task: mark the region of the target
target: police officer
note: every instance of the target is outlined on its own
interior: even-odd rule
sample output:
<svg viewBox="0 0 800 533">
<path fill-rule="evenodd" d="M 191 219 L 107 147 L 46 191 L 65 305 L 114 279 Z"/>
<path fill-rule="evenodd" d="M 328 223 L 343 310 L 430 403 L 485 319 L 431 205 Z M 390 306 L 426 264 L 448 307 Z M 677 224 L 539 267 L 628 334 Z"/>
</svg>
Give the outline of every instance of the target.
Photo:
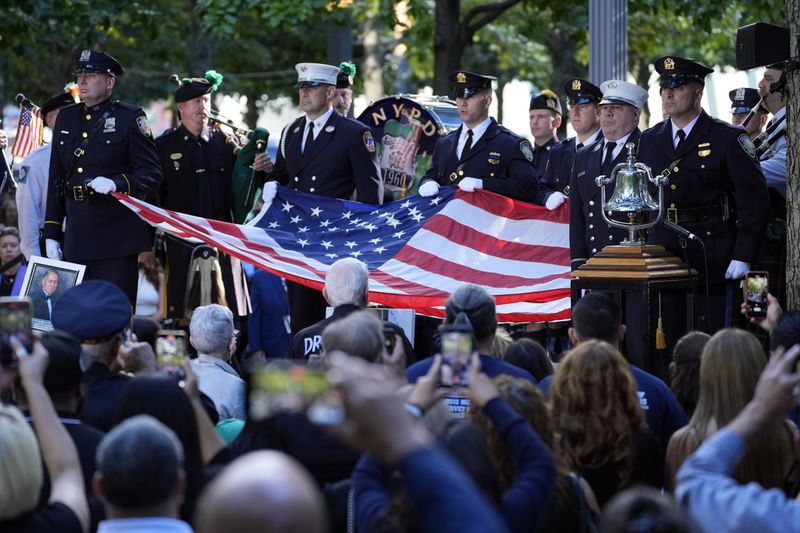
<svg viewBox="0 0 800 533">
<path fill-rule="evenodd" d="M 147 117 L 141 108 L 111 99 L 112 92 L 123 69 L 114 58 L 103 52 L 84 50 L 76 55 L 79 96 L 83 103 L 63 108 L 58 115 L 53 138 L 44 233 L 48 258 L 60 259 L 62 255 L 60 242 L 63 222 L 67 219 L 66 230 L 63 236 L 63 259 L 86 265 L 86 278 L 107 280 L 121 288 L 133 305 L 136 301 L 138 270 L 137 255 L 152 248 L 152 234 L 145 222 L 108 194 L 114 191 L 139 197 L 155 195 L 161 180 L 161 173 Z"/>
<path fill-rule="evenodd" d="M 331 101 L 335 93 L 339 68 L 329 65 L 310 63 L 296 64 L 300 105 L 305 113 L 283 129 L 275 165 L 266 178 L 274 183 L 266 183 L 262 196 L 265 202 L 272 202 L 276 193 L 275 181 L 301 191 L 334 198 L 349 199 L 371 204 L 381 204 L 383 196 L 383 186 L 377 161 L 375 143 L 370 129 L 361 122 L 342 116 L 334 110 Z M 293 334 L 323 319 L 326 304 L 321 292 L 290 281 L 287 285 L 290 303 L 291 325 Z"/>
<path fill-rule="evenodd" d="M 156 151 L 164 174 L 158 201 L 162 207 L 183 213 L 233 223 L 232 214 L 233 196 L 231 178 L 235 157 L 232 145 L 226 142 L 226 137 L 218 128 L 209 128 L 208 119 L 211 107 L 211 94 L 222 83 L 222 76 L 214 71 L 207 71 L 204 78 L 172 78 L 179 84 L 174 94 L 181 125 L 156 138 Z M 169 237 L 166 241 L 167 251 L 165 318 L 187 319 L 184 306 L 187 278 L 192 252 L 192 246 Z M 227 304 L 235 315 L 247 315 L 247 298 L 236 299 L 237 294 L 246 295 L 246 287 L 238 260 L 233 260 L 237 276 L 232 273 L 232 258 L 221 253 L 219 259 Z"/>
<path fill-rule="evenodd" d="M 463 122 L 462 126 L 437 140 L 430 166 L 423 176 L 419 190 L 421 196 L 432 196 L 438 193 L 440 186 L 457 184 L 460 189 L 469 192 L 482 188 L 490 191 L 521 200 L 533 202 L 538 188 L 538 176 L 532 164 L 533 152 L 530 142 L 500 125 L 488 115 L 492 99 L 492 83 L 497 78 L 463 71 L 450 73 L 449 78 L 453 83 L 458 112 Z"/>
<path fill-rule="evenodd" d="M 733 125 L 740 126 L 745 118 L 754 107 L 760 102 L 759 90 L 750 88 L 740 87 L 729 92 L 729 97 L 731 101 L 731 122 Z M 751 140 L 757 137 L 761 132 L 768 119 L 768 112 L 764 106 L 759 106 L 754 116 L 744 128 Z"/>
<path fill-rule="evenodd" d="M 637 126 L 641 110 L 648 97 L 647 91 L 633 84 L 619 80 L 610 80 L 601 84 L 602 99 L 599 103 L 600 121 L 603 137 L 591 145 L 586 145 L 578 150 L 576 154 L 569 186 L 570 210 L 570 243 L 571 267 L 574 271 L 607 245 L 618 244 L 628 236 L 628 231 L 610 226 L 603 220 L 600 189 L 595 182 L 597 175 L 609 175 L 616 165 L 627 160 L 628 152 L 624 147 L 629 142 L 638 146 L 640 131 Z M 611 196 L 614 188 L 612 184 L 606 188 L 607 201 Z"/>
<path fill-rule="evenodd" d="M 534 150 L 533 163 L 540 178 L 544 175 L 551 149 L 558 144 L 557 131 L 562 122 L 562 109 L 560 101 L 555 93 L 548 88 L 531 98 L 529 108 L 529 126 L 534 139 Z"/>
<path fill-rule="evenodd" d="M 565 82 L 564 91 L 567 95 L 568 115 L 573 128 L 576 132 L 576 137 L 569 138 L 551 148 L 547 162 L 545 173 L 540 182 L 540 188 L 537 194 L 537 203 L 545 205 L 548 210 L 553 210 L 560 206 L 569 194 L 569 182 L 576 151 L 585 145 L 589 146 L 602 137 L 598 104 L 602 98 L 602 93 L 598 87 L 583 79 L 576 78 Z"/>
<path fill-rule="evenodd" d="M 662 106 L 669 118 L 647 130 L 642 135 L 639 160 L 650 166 L 655 175 L 664 171 L 669 174 L 669 184 L 664 191 L 666 215 L 669 220 L 684 227 L 703 240 L 704 248 L 690 242 L 686 249 L 690 266 L 698 271 L 701 287 L 707 279 L 709 296 L 707 321 L 709 333 L 731 325 L 735 294 L 739 293 L 736 283 L 757 259 L 764 235 L 769 202 L 764 177 L 753 157 L 755 153 L 748 135 L 743 129 L 710 117 L 701 107 L 705 78 L 713 70 L 694 61 L 674 56 L 665 56 L 656 60 L 654 66 L 660 76 Z M 683 257 L 680 235 L 660 226 L 650 230 L 650 242 L 663 245 L 676 256 Z M 705 290 L 700 289 L 697 309 L 706 314 Z"/>
</svg>

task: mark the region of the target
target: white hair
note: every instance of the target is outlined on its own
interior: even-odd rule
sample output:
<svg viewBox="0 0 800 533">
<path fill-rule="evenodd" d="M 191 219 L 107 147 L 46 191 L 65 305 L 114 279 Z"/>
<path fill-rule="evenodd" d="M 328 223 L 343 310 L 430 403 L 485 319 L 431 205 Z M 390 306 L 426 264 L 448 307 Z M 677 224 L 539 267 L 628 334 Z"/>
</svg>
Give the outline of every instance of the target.
<svg viewBox="0 0 800 533">
<path fill-rule="evenodd" d="M 193 312 L 189 328 L 192 342 L 199 354 L 222 356 L 227 356 L 227 350 L 234 333 L 233 314 L 227 307 L 217 304 L 211 304 L 204 306 L 197 307 Z"/>
<path fill-rule="evenodd" d="M 366 265 L 358 259 L 352 258 L 344 258 L 333 263 L 327 272 L 325 279 L 325 289 L 329 302 L 333 307 L 348 304 L 362 305 L 362 299 L 368 288 L 368 271 Z"/>
</svg>

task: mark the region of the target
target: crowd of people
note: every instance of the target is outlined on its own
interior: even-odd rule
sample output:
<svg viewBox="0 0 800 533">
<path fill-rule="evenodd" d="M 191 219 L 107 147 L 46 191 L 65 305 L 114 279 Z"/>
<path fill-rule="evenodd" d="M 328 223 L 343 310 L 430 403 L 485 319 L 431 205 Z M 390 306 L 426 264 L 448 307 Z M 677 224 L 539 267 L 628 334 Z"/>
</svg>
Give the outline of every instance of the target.
<svg viewBox="0 0 800 533">
<path fill-rule="evenodd" d="M 429 198 L 450 184 L 468 193 L 483 189 L 552 209 L 569 209 L 571 266 L 577 270 L 627 233 L 607 225 L 595 178 L 609 173 L 631 153 L 671 181 L 664 193 L 669 222 L 684 226 L 710 249 L 687 247 L 686 239 L 664 227 L 651 230 L 648 243 L 661 244 L 699 271 L 698 319 L 705 332 L 684 332 L 669 297 L 664 300 L 670 360 L 668 375 L 650 375 L 637 334 L 637 304 L 594 289 L 572 304 L 571 322 L 529 324 L 512 337 L 498 321 L 495 300 L 481 284 L 464 284 L 447 297 L 442 323 L 426 338 L 410 339 L 403 328 L 377 318 L 369 308 L 369 269 L 355 257 L 327 264 L 322 291 L 250 268 L 232 256 L 155 232 L 109 194 L 133 195 L 171 210 L 225 222 L 240 222 L 259 202 L 272 203 L 279 183 L 310 194 L 381 204 L 386 198 L 371 129 L 347 116 L 352 99 L 353 65 L 296 64 L 300 116 L 282 130 L 276 160 L 252 149 L 244 164 L 220 130 L 210 126 L 212 96 L 223 80 L 214 70 L 199 79 L 174 76 L 178 126 L 155 140 L 142 108 L 111 99 L 123 66 L 105 52 L 84 50 L 75 58 L 79 98 L 55 94 L 41 110 L 54 139 L 24 160 L 18 175 L 19 228 L 0 229 L 1 295 L 13 295 L 25 263 L 37 255 L 84 265 L 85 282 L 60 289 L 58 270 L 43 271 L 30 295 L 34 316 L 55 328 L 28 345 L 9 338 L 0 369 L 0 531 L 577 531 L 800 531 L 800 455 L 796 450 L 800 318 L 781 309 L 781 284 L 768 296 L 766 317 L 751 317 L 747 302 L 733 314 L 735 284 L 754 266 L 780 270 L 785 257 L 760 253 L 766 241 L 779 251 L 785 208 L 785 143 L 778 137 L 761 150 L 752 143 L 767 120 L 758 117 L 748 131 L 711 117 L 700 106 L 709 67 L 670 55 L 656 60 L 665 121 L 642 132 L 638 124 L 648 91 L 624 80 L 606 80 L 598 86 L 577 77 L 563 87 L 576 136 L 559 143 L 557 133 L 565 115 L 557 93 L 544 89 L 529 102 L 532 143 L 489 118 L 494 77 L 460 70 L 450 74 L 462 126 L 439 139 L 417 192 Z M 771 132 L 785 128 L 785 64 L 769 65 L 758 88 L 760 114 L 772 113 Z M 186 361 L 164 363 L 159 328 L 186 340 Z M 244 197 L 237 196 L 234 176 L 242 164 L 252 180 Z M 735 117 L 754 95 L 743 89 L 730 94 Z M 748 330 L 731 327 L 748 319 L 751 332 L 769 332 L 770 346 Z M 0 129 L 0 150 L 8 143 Z"/>
</svg>

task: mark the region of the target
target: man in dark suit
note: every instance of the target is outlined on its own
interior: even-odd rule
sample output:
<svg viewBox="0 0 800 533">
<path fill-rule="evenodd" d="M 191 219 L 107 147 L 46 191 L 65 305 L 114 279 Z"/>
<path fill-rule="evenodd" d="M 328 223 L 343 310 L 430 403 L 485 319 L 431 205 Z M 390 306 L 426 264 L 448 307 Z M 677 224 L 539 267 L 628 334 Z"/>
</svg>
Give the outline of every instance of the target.
<svg viewBox="0 0 800 533">
<path fill-rule="evenodd" d="M 424 197 L 437 195 L 440 186 L 457 184 L 462 191 L 471 192 L 482 188 L 502 195 L 533 203 L 538 186 L 538 176 L 532 164 L 533 152 L 530 142 L 500 125 L 488 115 L 492 99 L 492 83 L 496 78 L 463 71 L 450 73 L 449 79 L 454 83 L 455 97 L 460 117 L 463 122 L 462 126 L 438 140 L 434 150 L 432 163 L 423 176 L 418 193 Z"/>
<path fill-rule="evenodd" d="M 589 146 L 602 137 L 598 104 L 602 98 L 602 93 L 598 87 L 585 80 L 576 78 L 565 82 L 564 91 L 567 95 L 568 114 L 571 125 L 576 132 L 576 137 L 569 138 L 551 148 L 544 174 L 540 180 L 536 203 L 543 205 L 549 210 L 553 210 L 560 206 L 569 194 L 569 183 L 576 151 L 584 146 Z"/>
<path fill-rule="evenodd" d="M 627 231 L 607 224 L 602 217 L 601 192 L 594 179 L 600 175 L 609 175 L 616 165 L 625 161 L 628 155 L 625 145 L 630 142 L 638 146 L 640 131 L 637 126 L 641 110 L 648 97 L 647 91 L 633 84 L 618 80 L 609 80 L 600 85 L 603 97 L 599 103 L 601 128 L 604 139 L 599 140 L 590 146 L 585 146 L 577 151 L 572 171 L 569 188 L 570 208 L 570 243 L 571 269 L 576 270 L 606 245 L 619 243 L 627 237 Z M 610 199 L 614 188 L 612 184 L 606 187 L 606 200 Z"/>
<path fill-rule="evenodd" d="M 156 140 L 156 150 L 163 173 L 163 179 L 158 198 L 161 207 L 183 213 L 232 223 L 233 194 L 231 176 L 235 159 L 233 148 L 219 129 L 209 127 L 208 119 L 211 107 L 211 93 L 222 83 L 222 76 L 214 71 L 208 71 L 204 78 L 185 78 L 178 81 L 179 85 L 174 94 L 180 120 L 180 126 L 166 132 Z M 166 241 L 167 254 L 165 318 L 174 318 L 188 325 L 191 309 L 184 309 L 187 279 L 193 245 L 170 237 Z M 219 260 L 227 305 L 236 316 L 246 316 L 249 309 L 246 286 L 239 261 L 221 253 Z M 254 165 L 254 170 L 264 170 L 266 161 L 261 160 L 262 166 Z"/>
<path fill-rule="evenodd" d="M 58 288 L 59 280 L 58 272 L 54 270 L 47 270 L 41 280 L 41 289 L 36 288 L 29 293 L 29 297 L 33 304 L 33 318 L 51 321 L 51 315 L 53 307 L 56 302 L 56 292 Z"/>
<path fill-rule="evenodd" d="M 47 257 L 60 260 L 63 219 L 68 219 L 63 237 L 64 259 L 86 265 L 86 279 L 104 279 L 120 287 L 133 305 L 136 301 L 138 272 L 138 253 L 152 249 L 152 233 L 146 223 L 130 210 L 108 195 L 114 191 L 139 197 L 154 195 L 161 180 L 161 173 L 147 117 L 141 108 L 125 103 L 111 100 L 112 92 L 123 69 L 115 59 L 102 52 L 84 50 L 78 54 L 76 71 L 81 103 L 63 108 L 57 117 L 53 137 L 44 231 Z"/>
<path fill-rule="evenodd" d="M 285 127 L 281 136 L 278 153 L 273 170 L 269 173 L 262 197 L 267 204 L 275 198 L 277 182 L 303 192 L 329 197 L 355 200 L 363 203 L 381 204 L 383 196 L 383 185 L 377 161 L 375 143 L 370 129 L 362 123 L 342 116 L 334 110 L 330 102 L 335 93 L 339 67 L 313 63 L 296 64 L 300 105 L 305 114 Z M 290 303 L 291 329 L 294 334 L 324 318 L 325 302 L 321 292 L 293 282 L 287 282 Z"/>
<path fill-rule="evenodd" d="M 670 117 L 642 134 L 639 160 L 650 166 L 654 174 L 663 172 L 669 176 L 669 185 L 663 190 L 667 219 L 684 227 L 704 241 L 704 248 L 691 241 L 685 249 L 690 266 L 698 271 L 701 287 L 708 285 L 709 301 L 706 307 L 705 291 L 701 288 L 697 308 L 702 315 L 707 315 L 708 333 L 731 325 L 737 303 L 738 281 L 758 258 L 766 228 L 769 200 L 764 176 L 755 159 L 755 149 L 744 129 L 710 117 L 701 107 L 705 78 L 713 70 L 696 62 L 675 56 L 666 56 L 655 61 L 654 65 L 660 76 L 661 98 L 664 111 Z M 664 246 L 679 258 L 684 256 L 681 236 L 661 226 L 650 229 L 650 241 Z"/>
</svg>

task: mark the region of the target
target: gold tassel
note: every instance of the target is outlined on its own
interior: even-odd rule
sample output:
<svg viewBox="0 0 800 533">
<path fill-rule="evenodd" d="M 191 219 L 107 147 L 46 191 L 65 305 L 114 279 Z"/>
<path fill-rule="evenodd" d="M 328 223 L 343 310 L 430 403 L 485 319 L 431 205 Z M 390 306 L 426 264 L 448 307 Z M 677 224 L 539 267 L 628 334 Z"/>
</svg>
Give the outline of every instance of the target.
<svg viewBox="0 0 800 533">
<path fill-rule="evenodd" d="M 660 350 L 667 349 L 665 333 L 663 327 L 663 323 L 661 309 L 661 295 L 659 292 L 659 315 L 657 325 L 655 341 L 656 343 L 656 349 Z"/>
</svg>

